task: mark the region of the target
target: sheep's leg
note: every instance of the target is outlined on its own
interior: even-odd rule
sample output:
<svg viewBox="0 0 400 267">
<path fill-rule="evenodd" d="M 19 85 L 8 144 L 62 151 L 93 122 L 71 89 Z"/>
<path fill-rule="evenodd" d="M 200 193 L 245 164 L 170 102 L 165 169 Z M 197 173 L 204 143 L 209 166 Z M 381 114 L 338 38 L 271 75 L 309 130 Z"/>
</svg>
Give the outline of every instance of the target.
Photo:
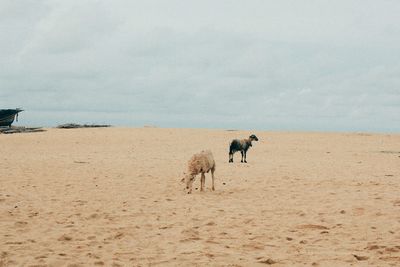
<svg viewBox="0 0 400 267">
<path fill-rule="evenodd" d="M 241 157 L 242 155 L 241 161 L 243 164 L 244 153 L 245 152 L 241 151 Z"/>
<path fill-rule="evenodd" d="M 214 182 L 214 169 L 211 170 L 212 180 L 212 190 L 215 191 Z"/>
<path fill-rule="evenodd" d="M 229 153 L 229 162 L 232 162 L 233 164 L 233 160 L 234 154 L 236 151 L 232 149 L 231 149 Z"/>
<path fill-rule="evenodd" d="M 190 176 L 187 181 L 186 190 L 187 188 L 187 193 L 190 194 L 191 194 L 192 190 L 192 185 L 195 177 L 194 176 Z"/>
<path fill-rule="evenodd" d="M 244 162 L 247 163 L 247 151 L 244 151 Z"/>
<path fill-rule="evenodd" d="M 200 191 L 204 191 L 205 179 L 205 174 L 203 173 L 201 173 L 201 187 Z"/>
<path fill-rule="evenodd" d="M 233 162 L 233 155 L 235 151 L 234 150 L 232 146 L 232 142 L 230 145 L 229 152 L 229 162 Z"/>
</svg>

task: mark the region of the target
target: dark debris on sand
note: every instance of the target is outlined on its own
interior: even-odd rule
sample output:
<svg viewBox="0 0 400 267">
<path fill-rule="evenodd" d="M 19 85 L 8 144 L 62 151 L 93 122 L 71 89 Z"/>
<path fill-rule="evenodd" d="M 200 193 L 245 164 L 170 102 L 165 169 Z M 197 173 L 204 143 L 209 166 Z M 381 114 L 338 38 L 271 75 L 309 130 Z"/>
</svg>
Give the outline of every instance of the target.
<svg viewBox="0 0 400 267">
<path fill-rule="evenodd" d="M 68 123 L 66 124 L 62 124 L 57 126 L 56 128 L 65 129 L 85 128 L 94 128 L 107 127 L 111 127 L 111 125 L 95 124 L 82 124 Z"/>
<path fill-rule="evenodd" d="M 39 127 L 16 127 L 12 126 L 14 127 L 0 127 L 0 133 L 5 134 L 23 133 L 41 132 L 45 131 L 43 128 Z"/>
</svg>

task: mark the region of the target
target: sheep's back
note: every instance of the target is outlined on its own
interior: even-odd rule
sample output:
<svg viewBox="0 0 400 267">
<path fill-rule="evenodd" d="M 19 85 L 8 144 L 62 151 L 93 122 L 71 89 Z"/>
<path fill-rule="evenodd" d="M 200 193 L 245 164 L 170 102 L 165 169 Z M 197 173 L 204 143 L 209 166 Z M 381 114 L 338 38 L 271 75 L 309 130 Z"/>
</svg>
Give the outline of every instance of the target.
<svg viewBox="0 0 400 267">
<path fill-rule="evenodd" d="M 230 146 L 231 151 L 232 149 L 235 150 L 240 150 L 241 148 L 241 141 L 237 139 L 235 139 L 231 141 Z"/>
<path fill-rule="evenodd" d="M 233 139 L 230 145 L 230 150 L 233 151 L 239 151 L 243 149 L 243 150 L 247 150 L 249 146 L 247 140 L 245 139 L 240 140 L 238 139 Z"/>
<path fill-rule="evenodd" d="M 212 169 L 215 169 L 215 162 L 212 153 L 209 151 L 203 151 L 199 153 L 192 156 L 188 163 L 188 168 L 190 173 L 194 174 L 198 174 L 204 172 L 208 172 Z"/>
</svg>

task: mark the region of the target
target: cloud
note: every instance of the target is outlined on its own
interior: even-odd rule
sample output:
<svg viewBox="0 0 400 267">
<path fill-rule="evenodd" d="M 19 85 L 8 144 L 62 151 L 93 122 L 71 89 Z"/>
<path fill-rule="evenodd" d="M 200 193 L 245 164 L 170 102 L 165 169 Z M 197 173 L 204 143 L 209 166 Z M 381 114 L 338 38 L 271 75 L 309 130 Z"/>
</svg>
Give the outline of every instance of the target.
<svg viewBox="0 0 400 267">
<path fill-rule="evenodd" d="M 174 1 L 38 1 L 2 1 L 0 5 L 2 29 L 0 39 L 10 41 L 0 43 L 0 60 L 3 66 L 0 75 L 0 107 L 23 107 L 26 111 L 21 118 L 21 123 L 52 125 L 68 121 L 109 123 L 119 125 L 134 125 L 153 124 L 169 127 L 247 128 L 285 130 L 337 130 L 400 131 L 400 59 L 397 52 L 400 42 L 399 3 L 391 1 L 381 2 L 363 1 L 362 10 L 359 1 L 310 1 L 250 1 L 245 5 L 228 1 L 196 1 L 189 3 Z"/>
</svg>

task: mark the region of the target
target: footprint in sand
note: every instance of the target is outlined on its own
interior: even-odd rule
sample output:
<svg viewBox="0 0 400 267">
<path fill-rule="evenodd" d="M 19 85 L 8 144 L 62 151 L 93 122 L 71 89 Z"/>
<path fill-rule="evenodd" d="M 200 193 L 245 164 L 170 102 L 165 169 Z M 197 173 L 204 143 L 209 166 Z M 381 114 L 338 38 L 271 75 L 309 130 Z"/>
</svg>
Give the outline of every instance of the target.
<svg viewBox="0 0 400 267">
<path fill-rule="evenodd" d="M 367 256 L 362 256 L 354 254 L 353 255 L 358 261 L 362 261 L 367 260 L 370 258 Z"/>
<path fill-rule="evenodd" d="M 101 257 L 93 253 L 88 253 L 85 255 L 91 258 L 97 259 L 101 259 L 99 258 Z"/>
<path fill-rule="evenodd" d="M 400 206 L 400 199 L 393 201 L 393 205 L 396 206 Z"/>
<path fill-rule="evenodd" d="M 265 246 L 264 244 L 259 242 L 253 241 L 253 242 L 246 244 L 245 243 L 242 247 L 246 249 L 253 250 L 263 250 Z"/>
<path fill-rule="evenodd" d="M 385 248 L 385 246 L 381 246 L 374 244 L 368 246 L 364 249 L 371 250 L 376 250 L 381 248 Z"/>
<path fill-rule="evenodd" d="M 119 239 L 123 238 L 125 234 L 121 232 L 117 233 L 113 238 L 115 239 Z"/>
<path fill-rule="evenodd" d="M 214 258 L 216 256 L 214 254 L 210 253 L 204 253 L 204 255 L 210 258 Z"/>
<path fill-rule="evenodd" d="M 299 229 L 303 229 L 320 230 L 328 230 L 329 228 L 325 226 L 321 225 L 313 224 L 306 224 L 304 225 L 300 225 L 296 227 Z"/>
<path fill-rule="evenodd" d="M 91 214 L 88 218 L 87 216 L 87 219 L 95 219 L 99 217 L 99 214 L 95 213 Z"/>
<path fill-rule="evenodd" d="M 76 203 L 76 205 L 81 206 L 85 205 L 87 202 L 88 201 L 80 200 L 76 200 L 72 202 Z"/>
<path fill-rule="evenodd" d="M 27 225 L 28 223 L 29 222 L 21 221 L 17 221 L 17 223 L 16 221 L 14 225 L 17 227 L 23 227 Z"/>
<path fill-rule="evenodd" d="M 270 258 L 266 259 L 261 258 L 263 257 L 259 257 L 255 259 L 259 260 L 257 261 L 260 263 L 271 265 L 277 263 L 276 261 Z"/>
<path fill-rule="evenodd" d="M 385 248 L 384 253 L 388 253 L 390 254 L 400 252 L 400 246 L 395 246 L 393 247 L 389 247 Z"/>
<path fill-rule="evenodd" d="M 360 207 L 356 208 L 353 208 L 353 215 L 358 216 L 364 215 L 365 211 L 365 209 Z"/>
<path fill-rule="evenodd" d="M 30 213 L 29 217 L 31 218 L 34 217 L 38 216 L 40 214 L 37 212 L 34 212 Z"/>
<path fill-rule="evenodd" d="M 191 229 L 187 229 L 180 232 L 184 235 L 184 239 L 180 240 L 180 242 L 186 242 L 196 240 L 201 240 L 201 238 L 199 236 L 199 232 L 195 230 Z"/>
<path fill-rule="evenodd" d="M 206 243 L 213 244 L 221 244 L 213 239 L 215 238 L 210 237 L 212 238 L 208 238 L 210 239 L 206 240 Z"/>
<path fill-rule="evenodd" d="M 71 236 L 67 235 L 62 235 L 59 239 L 58 237 L 58 241 L 71 241 L 73 238 Z"/>
<path fill-rule="evenodd" d="M 381 257 L 378 259 L 385 261 L 396 263 L 400 262 L 400 256 L 383 256 L 385 257 Z M 395 266 L 397 265 L 392 265 Z"/>
<path fill-rule="evenodd" d="M 4 243 L 7 245 L 20 245 L 24 244 L 24 242 L 18 241 L 11 241 Z"/>
</svg>

